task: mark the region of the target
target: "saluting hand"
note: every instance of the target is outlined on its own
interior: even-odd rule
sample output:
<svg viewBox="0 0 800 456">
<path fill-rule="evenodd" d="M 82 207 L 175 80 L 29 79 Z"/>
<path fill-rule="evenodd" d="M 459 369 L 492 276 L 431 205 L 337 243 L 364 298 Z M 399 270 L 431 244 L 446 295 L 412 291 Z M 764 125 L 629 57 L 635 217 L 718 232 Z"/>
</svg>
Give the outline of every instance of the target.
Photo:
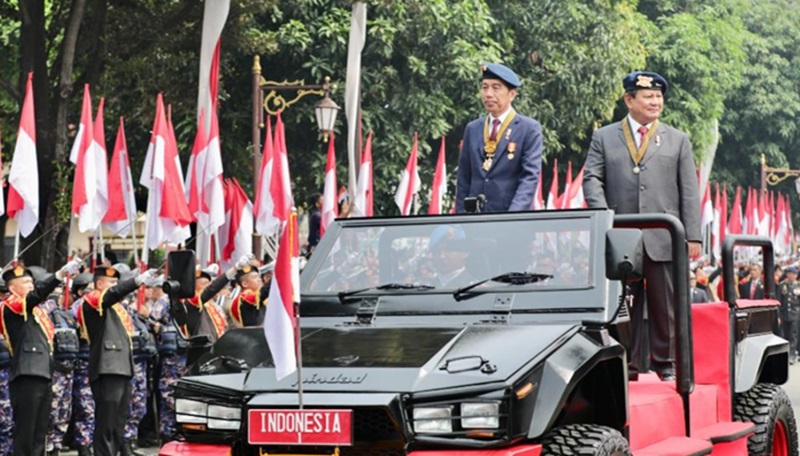
<svg viewBox="0 0 800 456">
<path fill-rule="evenodd" d="M 139 286 L 146 283 L 155 280 L 157 269 L 150 269 L 138 275 L 135 279 L 135 283 Z"/>
<path fill-rule="evenodd" d="M 236 265 L 235 265 L 237 269 L 241 269 L 249 265 L 252 260 L 254 259 L 254 255 L 251 253 L 247 253 L 249 254 L 244 255 L 237 261 Z"/>
</svg>

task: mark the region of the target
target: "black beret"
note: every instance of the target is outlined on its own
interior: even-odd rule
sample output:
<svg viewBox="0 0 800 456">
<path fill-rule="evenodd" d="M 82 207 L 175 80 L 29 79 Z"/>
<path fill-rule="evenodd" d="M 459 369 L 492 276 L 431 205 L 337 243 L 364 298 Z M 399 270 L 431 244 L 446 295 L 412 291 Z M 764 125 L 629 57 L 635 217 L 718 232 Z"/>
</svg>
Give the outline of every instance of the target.
<svg viewBox="0 0 800 456">
<path fill-rule="evenodd" d="M 668 89 L 668 84 L 665 78 L 658 74 L 653 72 L 636 71 L 627 75 L 623 80 L 623 87 L 626 92 L 631 92 L 636 90 L 645 89 L 660 90 L 664 95 Z"/>
<path fill-rule="evenodd" d="M 94 270 L 94 280 L 103 277 L 115 278 L 120 279 L 120 273 L 116 268 L 112 267 L 97 266 Z"/>
<path fill-rule="evenodd" d="M 236 282 L 238 282 L 245 276 L 251 273 L 259 273 L 258 268 L 257 268 L 253 266 L 247 265 L 242 268 L 237 270 L 235 278 Z"/>
<path fill-rule="evenodd" d="M 2 273 L 2 278 L 4 282 L 8 285 L 11 280 L 27 276 L 33 278 L 32 272 L 28 269 L 21 266 L 18 266 L 8 269 Z"/>
</svg>

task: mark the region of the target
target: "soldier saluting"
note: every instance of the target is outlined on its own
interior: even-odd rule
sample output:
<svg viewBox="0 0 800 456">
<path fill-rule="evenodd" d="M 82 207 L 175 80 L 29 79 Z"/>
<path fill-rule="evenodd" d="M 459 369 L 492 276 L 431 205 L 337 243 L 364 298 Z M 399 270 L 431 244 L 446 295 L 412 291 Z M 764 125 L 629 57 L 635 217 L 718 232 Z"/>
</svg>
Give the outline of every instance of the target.
<svg viewBox="0 0 800 456">
<path fill-rule="evenodd" d="M 242 289 L 241 293 L 235 298 L 232 304 L 230 312 L 232 317 L 242 326 L 259 326 L 263 324 L 269 292 L 269 285 L 263 282 L 258 267 L 248 264 L 253 259 L 252 255 L 247 255 L 236 263 L 237 270 L 235 276 L 237 282 Z"/>
<path fill-rule="evenodd" d="M 46 312 L 38 307 L 67 274 L 77 274 L 81 263 L 77 258 L 64 266 L 55 275 L 49 275 L 35 283 L 30 270 L 19 266 L 5 271 L 2 275 L 10 293 L 0 309 L 0 327 L 5 337 L 8 350 L 12 354 L 9 390 L 14 419 L 14 455 L 35 456 L 44 455 L 50 408 L 51 389 L 51 376 L 53 365 L 54 326 Z"/>
<path fill-rule="evenodd" d="M 131 377 L 134 373 L 132 343 L 132 336 L 135 329 L 129 313 L 120 303 L 125 296 L 134 291 L 147 280 L 152 280 L 156 270 L 149 270 L 131 279 L 119 281 L 120 273 L 112 267 L 96 267 L 94 273 L 94 283 L 95 289 L 84 296 L 78 318 L 85 337 L 90 343 L 89 375 L 92 391 L 95 401 L 95 429 L 93 439 L 94 455 L 99 456 L 116 456 L 122 447 L 124 427 L 130 410 Z"/>
</svg>

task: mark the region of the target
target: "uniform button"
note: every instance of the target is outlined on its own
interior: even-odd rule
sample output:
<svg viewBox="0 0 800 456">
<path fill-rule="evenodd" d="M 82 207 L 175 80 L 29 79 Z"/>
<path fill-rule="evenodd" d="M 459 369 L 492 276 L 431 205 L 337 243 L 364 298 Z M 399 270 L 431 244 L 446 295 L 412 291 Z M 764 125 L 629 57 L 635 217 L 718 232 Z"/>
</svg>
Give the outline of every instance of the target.
<svg viewBox="0 0 800 456">
<path fill-rule="evenodd" d="M 489 182 L 489 179 L 487 178 L 486 177 L 485 182 Z"/>
<path fill-rule="evenodd" d="M 643 184 L 641 187 L 640 185 L 640 190 L 643 191 L 645 190 L 645 186 Z"/>
</svg>

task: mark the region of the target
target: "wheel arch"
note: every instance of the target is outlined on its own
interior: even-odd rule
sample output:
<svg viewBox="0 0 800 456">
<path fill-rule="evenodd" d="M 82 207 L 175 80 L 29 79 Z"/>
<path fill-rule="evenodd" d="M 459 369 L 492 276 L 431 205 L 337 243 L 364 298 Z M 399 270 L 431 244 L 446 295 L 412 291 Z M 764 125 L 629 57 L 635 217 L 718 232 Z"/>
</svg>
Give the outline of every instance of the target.
<svg viewBox="0 0 800 456">
<path fill-rule="evenodd" d="M 757 383 L 770 383 L 778 385 L 785 384 L 788 378 L 789 345 L 786 340 L 773 334 L 760 334 L 746 337 L 738 344 L 734 391 L 739 394 L 752 389 Z"/>
</svg>

